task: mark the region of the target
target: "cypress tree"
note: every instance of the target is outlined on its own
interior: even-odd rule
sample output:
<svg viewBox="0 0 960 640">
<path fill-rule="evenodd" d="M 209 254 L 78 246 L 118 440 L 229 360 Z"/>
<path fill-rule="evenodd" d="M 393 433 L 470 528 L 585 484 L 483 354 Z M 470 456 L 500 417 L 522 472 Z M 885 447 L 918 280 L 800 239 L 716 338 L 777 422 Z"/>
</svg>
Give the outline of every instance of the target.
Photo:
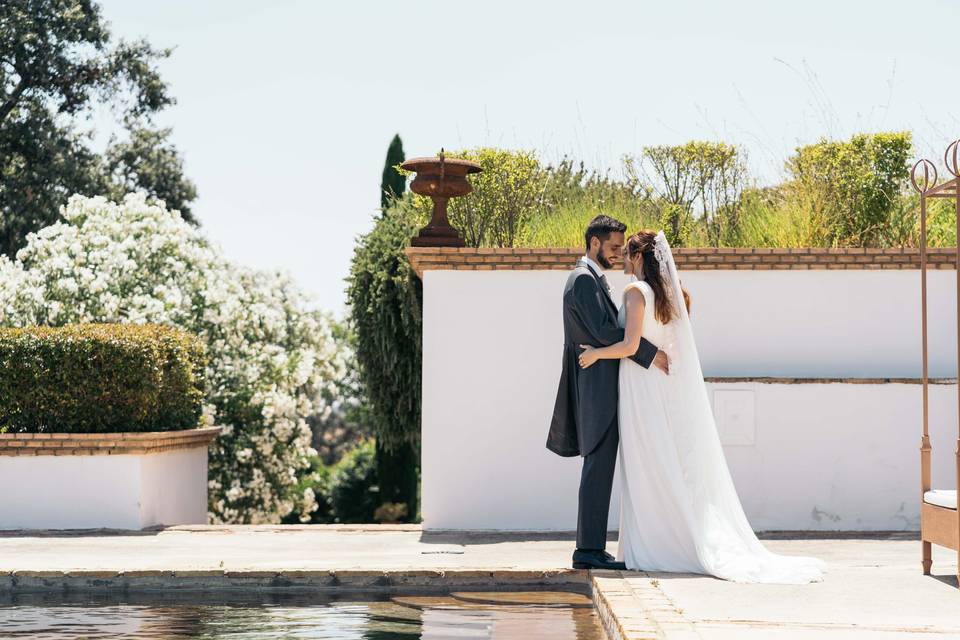
<svg viewBox="0 0 960 640">
<path fill-rule="evenodd" d="M 406 178 L 398 172 L 395 167 L 403 162 L 405 158 L 401 139 L 397 133 L 392 140 L 388 148 L 381 184 L 381 210 L 385 210 L 389 205 L 391 200 L 399 197 L 404 193 L 406 186 Z"/>
</svg>

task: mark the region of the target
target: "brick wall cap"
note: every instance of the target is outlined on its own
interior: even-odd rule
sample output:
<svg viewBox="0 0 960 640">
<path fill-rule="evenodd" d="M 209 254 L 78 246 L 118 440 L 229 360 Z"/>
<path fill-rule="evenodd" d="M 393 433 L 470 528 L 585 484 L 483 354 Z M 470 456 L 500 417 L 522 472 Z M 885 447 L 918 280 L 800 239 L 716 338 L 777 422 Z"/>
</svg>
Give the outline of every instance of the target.
<svg viewBox="0 0 960 640">
<path fill-rule="evenodd" d="M 868 270 L 892 269 L 917 270 L 920 265 L 919 249 L 913 248 L 780 248 L 750 247 L 738 248 L 683 247 L 673 249 L 680 271 L 713 270 L 810 270 L 845 269 Z M 424 271 L 441 270 L 570 270 L 584 251 L 578 248 L 451 248 L 409 247 L 405 252 L 417 276 L 423 277 Z M 935 248 L 928 251 L 928 269 L 955 269 L 956 248 Z"/>
<path fill-rule="evenodd" d="M 0 456 L 41 455 L 108 455 L 141 454 L 189 448 L 206 447 L 218 436 L 222 429 L 219 425 L 185 430 L 153 432 L 81 433 L 8 433 L 0 434 Z"/>
</svg>

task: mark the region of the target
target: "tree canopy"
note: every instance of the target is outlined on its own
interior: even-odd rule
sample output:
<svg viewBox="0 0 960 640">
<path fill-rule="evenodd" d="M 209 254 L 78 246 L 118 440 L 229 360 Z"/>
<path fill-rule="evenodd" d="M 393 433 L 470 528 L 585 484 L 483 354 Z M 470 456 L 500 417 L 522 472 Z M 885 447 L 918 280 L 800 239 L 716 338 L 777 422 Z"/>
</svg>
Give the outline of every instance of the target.
<svg viewBox="0 0 960 640">
<path fill-rule="evenodd" d="M 197 197 L 195 186 L 183 175 L 182 158 L 169 140 L 170 130 L 155 128 L 153 116 L 175 102 L 156 67 L 172 50 L 155 48 L 145 41 L 114 41 L 99 6 L 91 0 L 4 0 L 0 5 L 0 253 L 12 255 L 26 243 L 26 235 L 58 220 L 60 208 L 73 193 L 121 198 L 125 193 L 139 189 L 179 210 L 186 220 L 194 221 L 188 204 Z M 106 108 L 121 122 L 127 138 L 112 136 L 105 151 L 94 148 L 94 132 L 87 124 L 95 109 Z"/>
</svg>

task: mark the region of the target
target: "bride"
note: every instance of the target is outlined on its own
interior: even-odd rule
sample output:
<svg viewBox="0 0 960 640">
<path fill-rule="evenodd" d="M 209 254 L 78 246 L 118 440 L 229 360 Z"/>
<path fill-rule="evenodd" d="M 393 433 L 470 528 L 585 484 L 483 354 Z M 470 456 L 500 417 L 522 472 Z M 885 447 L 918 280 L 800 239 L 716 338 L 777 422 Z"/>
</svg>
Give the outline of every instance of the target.
<svg viewBox="0 0 960 640">
<path fill-rule="evenodd" d="M 770 583 L 804 583 L 822 580 L 823 562 L 813 558 L 782 556 L 771 553 L 760 543 L 746 519 L 725 461 L 709 401 L 689 318 L 689 296 L 682 290 L 670 247 L 663 233 L 641 231 L 628 238 L 624 252 L 624 271 L 630 276 L 618 320 L 625 330 L 624 341 L 602 348 L 584 347 L 579 364 L 586 369 L 600 359 L 622 359 L 619 370 L 619 469 L 622 497 L 618 558 L 631 570 L 708 574 L 731 581 Z M 645 369 L 625 357 L 635 352 L 641 336 L 662 347 L 670 359 L 669 375 L 656 368 Z"/>
</svg>

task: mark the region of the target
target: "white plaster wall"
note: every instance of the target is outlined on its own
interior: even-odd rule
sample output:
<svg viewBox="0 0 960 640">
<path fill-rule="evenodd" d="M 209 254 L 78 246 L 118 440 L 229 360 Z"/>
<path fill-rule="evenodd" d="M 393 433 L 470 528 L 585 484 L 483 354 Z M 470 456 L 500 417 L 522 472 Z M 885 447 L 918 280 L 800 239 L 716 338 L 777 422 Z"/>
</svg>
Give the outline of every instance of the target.
<svg viewBox="0 0 960 640">
<path fill-rule="evenodd" d="M 748 518 L 756 530 L 919 530 L 919 452 L 921 428 L 921 385 L 912 384 L 817 384 L 711 383 L 710 388 L 714 411 L 730 470 Z M 938 385 L 931 388 L 931 436 L 934 447 L 934 487 L 956 487 L 954 453 L 957 436 L 956 390 L 953 386 Z M 723 415 L 719 409 L 725 394 L 745 395 L 748 411 Z M 754 420 L 748 418 L 752 407 Z"/>
<path fill-rule="evenodd" d="M 423 525 L 429 529 L 573 530 L 580 459 L 561 459 L 543 448 L 559 377 L 562 338 L 561 297 L 565 271 L 428 271 L 424 276 L 423 405 Z M 743 420 L 721 426 L 731 470 L 752 524 L 759 529 L 916 529 L 920 387 L 916 385 L 723 385 L 730 390 L 752 391 L 754 443 L 745 445 Z M 693 297 L 693 319 L 706 376 L 903 377 L 919 375 L 919 274 L 915 271 L 704 271 L 683 273 L 684 284 Z M 954 271 L 931 272 L 931 375 L 955 376 Z M 952 452 L 956 435 L 947 435 L 956 420 L 954 387 L 935 387 L 938 472 L 950 487 L 946 456 Z M 625 281 L 621 274 L 610 274 L 611 284 L 618 293 Z M 616 495 L 610 525 L 616 526 Z"/>
<path fill-rule="evenodd" d="M 139 507 L 141 527 L 157 525 L 192 524 L 205 524 L 207 520 L 208 451 L 206 447 L 187 448 L 143 456 L 140 465 L 140 481 L 141 491 Z"/>
<path fill-rule="evenodd" d="M 682 274 L 683 283 L 693 297 L 693 322 L 705 376 L 891 377 L 920 377 L 920 271 L 904 270 L 811 270 L 807 271 L 690 271 Z M 929 272 L 930 375 L 937 377 L 954 377 L 957 369 L 956 280 L 954 271 L 939 270 Z M 618 286 L 626 282 L 619 273 Z"/>
<path fill-rule="evenodd" d="M 61 529 L 96 528 L 138 529 L 159 524 L 206 524 L 207 476 L 207 448 L 204 447 L 141 455 L 47 456 L 0 456 L 0 486 L 7 488 L 0 493 L 0 529 Z"/>
<path fill-rule="evenodd" d="M 118 528 L 123 529 L 139 529 L 140 523 L 137 502 L 139 491 L 139 462 L 136 456 L 117 455 L 113 456 L 0 456 L 0 486 L 7 488 L 0 493 L 0 529 Z"/>
</svg>

